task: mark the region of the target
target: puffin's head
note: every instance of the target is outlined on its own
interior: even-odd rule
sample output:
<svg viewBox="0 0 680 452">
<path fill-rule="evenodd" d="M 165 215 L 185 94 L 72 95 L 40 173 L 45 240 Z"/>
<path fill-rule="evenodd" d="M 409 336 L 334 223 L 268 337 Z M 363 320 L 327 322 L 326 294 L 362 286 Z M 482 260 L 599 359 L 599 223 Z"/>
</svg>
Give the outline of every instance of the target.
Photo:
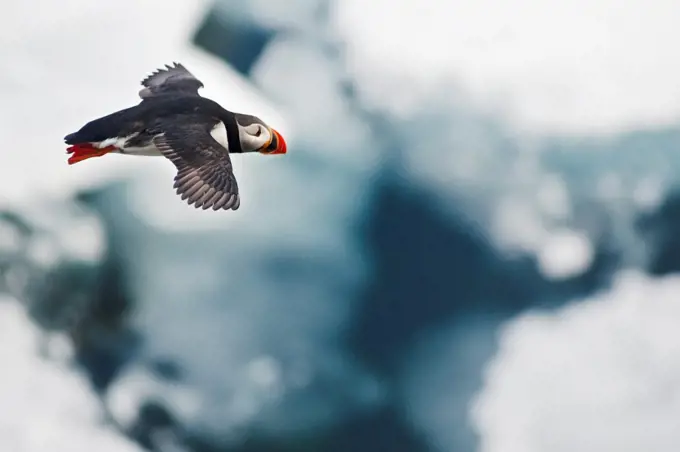
<svg viewBox="0 0 680 452">
<path fill-rule="evenodd" d="M 255 116 L 240 114 L 235 114 L 237 124 L 239 131 L 239 139 L 243 153 L 252 152 L 259 152 L 267 155 L 286 154 L 287 150 L 287 146 L 285 140 L 279 132 L 269 126 L 263 121 Z"/>
</svg>

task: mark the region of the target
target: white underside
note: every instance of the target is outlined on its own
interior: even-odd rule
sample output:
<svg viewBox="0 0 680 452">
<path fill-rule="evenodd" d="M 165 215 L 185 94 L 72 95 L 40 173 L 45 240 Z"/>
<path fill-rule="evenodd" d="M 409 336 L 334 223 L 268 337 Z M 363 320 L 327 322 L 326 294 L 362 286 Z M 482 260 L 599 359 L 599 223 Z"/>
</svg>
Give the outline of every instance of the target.
<svg viewBox="0 0 680 452">
<path fill-rule="evenodd" d="M 101 149 L 110 146 L 115 146 L 123 151 L 114 151 L 125 155 L 148 156 L 162 156 L 162 154 L 154 144 L 144 147 L 129 147 L 125 146 L 125 143 L 136 136 L 136 134 L 120 138 L 110 138 L 97 143 L 91 143 L 95 146 Z M 211 131 L 211 135 L 219 144 L 228 149 L 228 143 L 227 139 L 226 128 L 223 122 L 219 122 Z"/>
<path fill-rule="evenodd" d="M 155 145 L 151 145 L 146 147 L 125 147 L 121 153 L 126 155 L 147 156 L 162 156 L 162 154 Z"/>
</svg>

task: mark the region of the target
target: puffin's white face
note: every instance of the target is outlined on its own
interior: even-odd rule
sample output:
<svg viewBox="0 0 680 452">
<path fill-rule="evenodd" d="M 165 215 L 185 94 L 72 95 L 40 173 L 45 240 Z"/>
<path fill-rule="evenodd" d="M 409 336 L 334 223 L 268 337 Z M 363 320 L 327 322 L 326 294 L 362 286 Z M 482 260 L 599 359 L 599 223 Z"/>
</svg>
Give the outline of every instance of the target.
<svg viewBox="0 0 680 452">
<path fill-rule="evenodd" d="M 271 141 L 271 133 L 268 128 L 260 124 L 255 123 L 245 127 L 240 127 L 240 139 L 243 152 L 253 152 L 264 147 Z"/>
<path fill-rule="evenodd" d="M 239 131 L 239 136 L 242 152 L 246 153 L 251 152 L 258 152 L 269 155 L 276 154 L 285 154 L 287 150 L 285 141 L 281 135 L 275 130 L 257 118 L 253 117 L 247 117 L 251 120 L 246 124 L 246 120 L 241 121 L 240 119 L 247 118 L 244 114 L 241 118 L 237 118 L 237 122 Z"/>
</svg>

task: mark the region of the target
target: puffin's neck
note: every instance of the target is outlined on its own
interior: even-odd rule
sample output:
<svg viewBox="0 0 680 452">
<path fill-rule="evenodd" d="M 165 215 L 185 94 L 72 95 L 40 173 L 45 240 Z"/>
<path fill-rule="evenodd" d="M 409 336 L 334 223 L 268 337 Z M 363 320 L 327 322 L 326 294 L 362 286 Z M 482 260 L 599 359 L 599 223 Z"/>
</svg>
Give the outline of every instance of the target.
<svg viewBox="0 0 680 452">
<path fill-rule="evenodd" d="M 230 153 L 242 153 L 243 151 L 240 140 L 239 134 L 239 130 L 237 122 L 234 113 L 230 112 L 224 109 L 223 112 L 220 116 L 221 121 L 225 124 L 228 147 Z"/>
</svg>

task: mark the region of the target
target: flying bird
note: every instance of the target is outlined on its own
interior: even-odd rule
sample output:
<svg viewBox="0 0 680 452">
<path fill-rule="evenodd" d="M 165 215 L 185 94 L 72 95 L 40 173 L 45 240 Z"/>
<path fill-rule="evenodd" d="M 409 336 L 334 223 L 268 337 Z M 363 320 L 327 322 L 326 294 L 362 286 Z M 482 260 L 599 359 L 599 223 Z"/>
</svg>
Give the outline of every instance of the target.
<svg viewBox="0 0 680 452">
<path fill-rule="evenodd" d="M 157 70 L 143 80 L 139 104 L 91 121 L 77 131 L 66 136 L 68 165 L 112 153 L 143 156 L 164 156 L 174 164 L 177 170 L 173 186 L 184 201 L 197 208 L 219 210 L 237 210 L 240 205 L 239 189 L 233 170 L 230 154 L 259 152 L 268 155 L 287 154 L 287 145 L 282 135 L 256 116 L 232 112 L 223 108 L 216 102 L 200 95 L 198 91 L 205 85 L 181 64 L 174 63 Z"/>
</svg>

